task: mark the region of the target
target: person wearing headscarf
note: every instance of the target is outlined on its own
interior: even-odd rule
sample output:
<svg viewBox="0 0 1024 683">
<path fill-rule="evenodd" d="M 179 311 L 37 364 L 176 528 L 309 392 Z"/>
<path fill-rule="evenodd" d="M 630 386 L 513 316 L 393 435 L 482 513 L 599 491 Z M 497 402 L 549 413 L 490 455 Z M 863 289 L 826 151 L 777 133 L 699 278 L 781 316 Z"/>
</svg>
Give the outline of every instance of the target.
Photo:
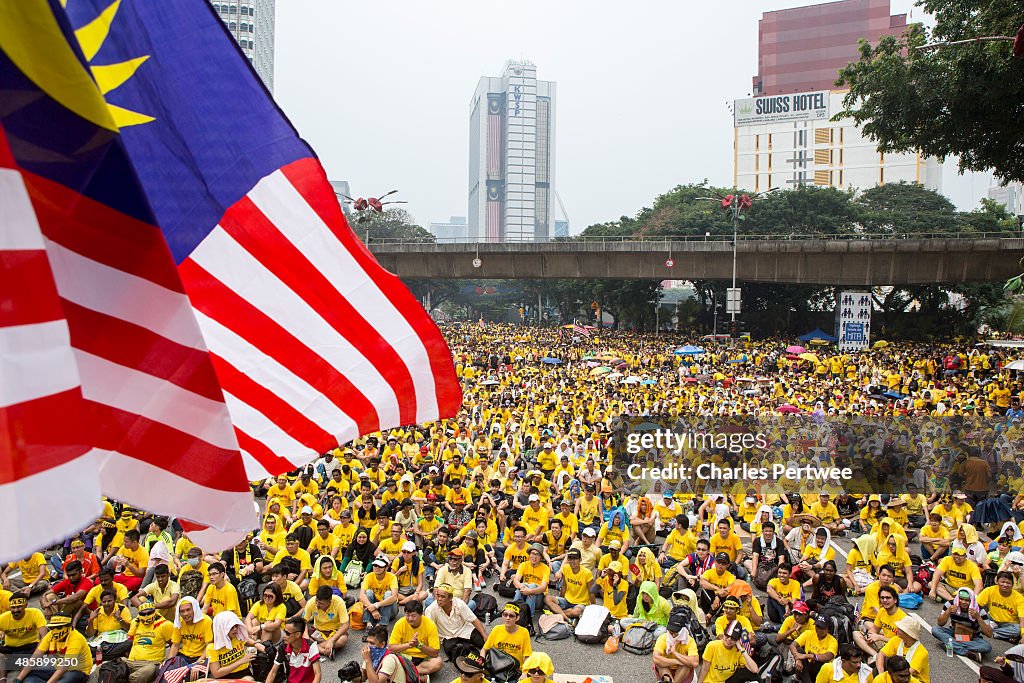
<svg viewBox="0 0 1024 683">
<path fill-rule="evenodd" d="M 863 534 L 855 539 L 846 561 L 846 569 L 845 574 L 847 582 L 853 589 L 856 595 L 863 595 L 866 589 L 874 580 L 877 565 L 876 548 L 876 538 L 870 534 Z"/>
<path fill-rule="evenodd" d="M 209 663 L 209 677 L 216 679 L 241 679 L 252 680 L 251 662 L 255 659 L 256 653 L 263 650 L 263 645 L 252 640 L 240 618 L 232 611 L 226 610 L 217 614 L 213 619 L 213 641 L 207 646 L 206 653 Z"/>
<path fill-rule="evenodd" d="M 986 546 L 982 542 L 981 544 L 977 528 L 970 524 L 965 523 L 960 525 L 956 535 L 956 539 L 951 546 L 952 548 L 961 547 L 965 549 L 968 559 L 974 562 L 980 570 L 988 569 L 989 563 Z"/>
<path fill-rule="evenodd" d="M 656 638 L 665 632 L 672 605 L 667 599 L 659 595 L 657 586 L 651 581 L 643 581 L 639 587 L 638 597 L 632 616 L 621 620 L 621 624 L 624 630 L 633 624 L 646 623 L 655 623 L 657 627 L 654 632 Z"/>
<path fill-rule="evenodd" d="M 177 603 L 173 624 L 174 629 L 168 659 L 177 655 L 182 657 L 192 664 L 202 658 L 213 639 L 212 619 L 201 611 L 201 607 L 196 599 L 186 595 Z"/>
<path fill-rule="evenodd" d="M 628 548 L 630 540 L 630 531 L 628 527 L 628 515 L 623 507 L 615 507 L 610 512 L 606 513 L 607 521 L 602 524 L 598 533 L 598 540 L 603 552 L 608 552 L 611 541 L 616 540 L 620 541 L 621 545 L 620 549 L 622 553 L 626 552 Z"/>
<path fill-rule="evenodd" d="M 920 592 L 923 588 L 913 577 L 911 566 L 911 559 L 905 549 L 905 538 L 897 534 L 890 534 L 883 546 L 878 549 L 876 561 L 876 567 L 887 566 L 892 567 L 895 578 L 894 583 L 899 585 L 903 593 Z"/>
<path fill-rule="evenodd" d="M 695 590 L 688 588 L 678 591 L 672 593 L 671 601 L 673 606 L 686 605 L 696 617 L 701 624 L 706 623 L 707 619 L 705 614 L 700 606 Z"/>
<path fill-rule="evenodd" d="M 980 663 L 981 656 L 991 651 L 993 646 L 984 638 L 993 636 L 993 630 L 990 624 L 981 617 L 979 604 L 973 591 L 968 588 L 962 588 L 957 591 L 957 596 L 937 619 L 937 624 L 931 628 L 931 634 L 947 648 L 951 648 L 954 654 L 970 656 Z"/>
<path fill-rule="evenodd" d="M 39 661 L 44 658 L 61 658 L 67 663 L 52 669 L 36 669 L 30 665 L 23 666 L 14 679 L 16 683 L 28 682 L 33 683 L 85 683 L 93 665 L 91 650 L 84 636 L 73 628 L 73 618 L 65 615 L 56 615 L 51 617 L 47 623 L 48 632 L 42 638 L 28 662 Z"/>
<path fill-rule="evenodd" d="M 535 651 L 523 662 L 522 667 L 523 676 L 521 680 L 530 683 L 550 683 L 554 668 L 553 663 L 549 655 L 543 652 Z"/>
</svg>

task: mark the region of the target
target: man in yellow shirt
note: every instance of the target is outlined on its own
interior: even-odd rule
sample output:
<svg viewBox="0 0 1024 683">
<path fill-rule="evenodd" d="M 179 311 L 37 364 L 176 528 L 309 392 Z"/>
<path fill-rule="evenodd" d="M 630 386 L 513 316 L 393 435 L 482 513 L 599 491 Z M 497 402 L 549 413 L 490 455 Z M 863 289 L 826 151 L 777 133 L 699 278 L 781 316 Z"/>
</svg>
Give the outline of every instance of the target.
<svg viewBox="0 0 1024 683">
<path fill-rule="evenodd" d="M 47 563 L 42 553 L 36 552 L 23 559 L 8 565 L 0 576 L 3 588 L 26 597 L 44 592 L 50 585 L 49 579 L 50 575 Z M 20 576 L 9 576 L 16 571 L 20 572 Z"/>
<path fill-rule="evenodd" d="M 441 670 L 443 663 L 439 655 L 441 647 L 437 626 L 432 620 L 423 615 L 423 604 L 415 599 L 405 604 L 405 615 L 396 622 L 389 639 L 389 649 L 410 658 L 417 668 L 421 675 L 430 675 Z"/>
<path fill-rule="evenodd" d="M 335 594 L 329 586 L 319 586 L 314 599 L 307 603 L 304 612 L 304 618 L 308 623 L 306 635 L 316 643 L 321 656 L 333 657 L 335 651 L 344 647 L 348 641 L 349 619 L 348 613 L 344 600 Z"/>
<path fill-rule="evenodd" d="M 122 584 L 131 592 L 138 591 L 141 586 L 149 560 L 148 551 L 140 544 L 140 535 L 137 529 L 132 529 L 124 533 L 124 544 L 115 558 L 115 564 L 123 571 L 115 576 L 115 581 Z"/>
<path fill-rule="evenodd" d="M 129 683 L 150 683 L 154 678 L 160 664 L 164 661 L 166 648 L 173 641 L 174 629 L 172 624 L 161 617 L 152 603 L 143 603 L 128 632 L 128 636 L 132 639 L 133 643 L 127 662 L 129 670 Z"/>
<path fill-rule="evenodd" d="M 830 621 L 827 617 L 819 615 L 814 620 L 814 628 L 804 632 L 790 644 L 790 650 L 795 659 L 797 676 L 801 683 L 811 683 L 815 680 L 823 665 L 832 660 L 838 655 L 838 641 L 829 633 Z"/>
<path fill-rule="evenodd" d="M 719 640 L 713 641 L 707 645 L 703 654 L 703 663 L 699 674 L 696 683 L 724 683 L 740 669 L 745 668 L 751 674 L 750 681 L 754 679 L 758 672 L 758 666 L 744 646 L 744 640 L 748 638 L 748 634 L 739 623 L 734 622 L 727 627 Z"/>
<path fill-rule="evenodd" d="M 364 606 L 364 621 L 369 626 L 380 624 L 385 626 L 389 625 L 393 617 L 399 595 L 397 577 L 387 570 L 389 561 L 382 557 L 377 557 L 371 564 L 372 571 L 365 576 L 360 589 L 359 600 Z"/>
<path fill-rule="evenodd" d="M 524 509 L 520 523 L 526 530 L 527 534 L 526 540 L 530 542 L 539 541 L 547 529 L 549 517 L 549 512 L 547 508 L 542 506 L 540 496 L 535 493 L 531 493 L 528 498 L 528 506 Z"/>
<path fill-rule="evenodd" d="M 8 657 L 20 655 L 25 656 L 31 655 L 46 632 L 46 621 L 40 609 L 27 607 L 27 599 L 19 594 L 9 598 L 9 611 L 0 614 L 0 633 L 4 638 L 4 652 Z"/>
<path fill-rule="evenodd" d="M 711 555 L 717 557 L 723 553 L 728 556 L 731 570 L 734 565 L 737 578 L 743 578 L 742 564 L 738 563 L 742 558 L 743 549 L 741 540 L 732 529 L 728 520 L 722 519 L 717 523 L 717 532 L 709 538 L 710 549 Z"/>
<path fill-rule="evenodd" d="M 695 534 L 689 528 L 689 518 L 682 513 L 673 518 L 674 526 L 668 534 L 658 558 L 659 562 L 663 568 L 667 569 L 676 565 L 684 559 L 689 554 L 695 551 L 697 539 Z M 663 517 L 663 523 L 668 525 L 668 520 Z"/>
<path fill-rule="evenodd" d="M 854 643 L 846 643 L 840 647 L 840 657 L 823 664 L 816 678 L 814 683 L 859 683 L 863 680 L 870 680 L 873 672 L 863 661 L 864 655 Z M 836 676 L 836 667 L 840 667 L 840 673 Z"/>
<path fill-rule="evenodd" d="M 982 586 L 981 574 L 976 564 L 967 557 L 965 548 L 961 545 L 952 547 L 951 554 L 944 558 L 938 565 L 933 576 L 929 596 L 937 601 L 942 600 L 952 600 L 956 590 L 962 587 L 969 587 L 977 594 L 981 592 Z"/>
<path fill-rule="evenodd" d="M 1024 624 L 1024 595 L 1013 589 L 1014 581 L 1014 575 L 1007 571 L 999 571 L 996 576 L 996 585 L 985 588 L 977 597 L 978 608 L 986 608 L 989 616 L 989 622 L 993 629 L 994 637 L 1015 644 L 1021 643 Z"/>
<path fill-rule="evenodd" d="M 928 650 L 919 642 L 920 628 L 920 622 L 912 617 L 904 616 L 895 623 L 896 633 L 876 655 L 876 666 L 879 671 L 885 671 L 886 658 L 898 656 L 906 659 L 909 664 L 913 675 L 924 683 L 930 683 L 930 668 Z"/>
<path fill-rule="evenodd" d="M 56 666 L 48 666 L 35 675 L 34 680 L 62 681 L 64 683 L 84 683 L 92 669 L 93 661 L 91 650 L 84 636 L 73 628 L 73 617 L 62 615 L 52 616 L 46 626 L 50 630 L 41 639 L 30 660 L 38 661 L 47 658 L 59 660 Z M 16 683 L 23 683 L 33 671 L 35 667 L 26 664 L 20 671 L 15 679 Z"/>
<path fill-rule="evenodd" d="M 517 589 L 513 600 L 517 602 L 524 602 L 530 606 L 532 613 L 538 615 L 544 601 L 550 578 L 550 569 L 544 561 L 544 550 L 542 544 L 534 543 L 529 548 L 528 561 L 520 564 L 513 579 L 513 584 Z"/>
<path fill-rule="evenodd" d="M 570 548 L 567 553 L 566 560 L 554 576 L 555 585 L 561 585 L 560 596 L 549 595 L 545 597 L 545 604 L 552 612 L 564 615 L 568 618 L 577 618 L 581 616 L 585 607 L 591 603 L 590 591 L 593 578 L 592 572 L 581 564 L 582 555 L 578 548 Z"/>
<path fill-rule="evenodd" d="M 289 579 L 295 581 L 303 590 L 307 587 L 312 568 L 311 560 L 308 552 L 300 547 L 299 537 L 294 534 L 288 533 L 285 539 L 285 547 L 274 557 L 272 565 L 280 565 L 284 559 L 289 559 L 292 565 L 292 572 L 296 571 L 294 564 L 298 564 L 298 570 L 293 576 L 289 574 Z"/>
<path fill-rule="evenodd" d="M 208 570 L 209 584 L 203 598 L 204 612 L 212 618 L 224 611 L 232 611 L 241 618 L 242 617 L 236 589 L 228 580 L 225 566 L 220 562 L 211 563 Z"/>
</svg>

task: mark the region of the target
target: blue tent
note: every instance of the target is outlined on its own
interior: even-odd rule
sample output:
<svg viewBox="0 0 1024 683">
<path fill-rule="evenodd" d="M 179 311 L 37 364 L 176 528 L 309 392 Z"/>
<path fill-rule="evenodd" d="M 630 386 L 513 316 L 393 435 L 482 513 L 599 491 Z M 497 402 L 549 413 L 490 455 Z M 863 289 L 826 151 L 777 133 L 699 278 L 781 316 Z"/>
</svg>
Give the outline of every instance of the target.
<svg viewBox="0 0 1024 683">
<path fill-rule="evenodd" d="M 829 342 L 833 342 L 837 341 L 837 338 L 826 333 L 819 328 L 817 328 L 812 331 L 798 337 L 799 341 L 808 342 L 817 339 Z"/>
</svg>

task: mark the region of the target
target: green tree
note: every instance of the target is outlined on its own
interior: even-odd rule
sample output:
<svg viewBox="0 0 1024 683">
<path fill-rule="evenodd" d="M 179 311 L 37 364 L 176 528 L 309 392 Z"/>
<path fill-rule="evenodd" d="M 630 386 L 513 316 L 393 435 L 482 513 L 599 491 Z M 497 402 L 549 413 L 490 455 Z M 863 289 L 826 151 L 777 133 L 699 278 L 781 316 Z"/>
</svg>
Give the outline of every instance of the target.
<svg viewBox="0 0 1024 683">
<path fill-rule="evenodd" d="M 415 223 L 410 213 L 402 208 L 384 209 L 382 214 L 368 213 L 370 217 L 366 220 L 354 222 L 352 226 L 358 237 L 365 241 L 368 236 L 371 241 L 375 239 L 388 239 L 393 240 L 400 239 L 431 242 L 435 241 L 434 236 L 427 230 Z"/>
<path fill-rule="evenodd" d="M 1023 0 L 984 0 L 976 3 L 953 0 L 919 0 L 918 6 L 935 18 L 935 27 L 930 31 L 918 23 L 911 25 L 901 37 L 884 36 L 875 47 L 861 40 L 860 59 L 841 70 L 837 84 L 850 88 L 844 100 L 845 109 L 834 118 L 851 117 L 868 137 L 878 142 L 881 152 L 904 152 L 918 150 L 941 159 L 958 154 L 961 170 L 991 170 L 1004 181 L 1024 181 L 1024 90 L 1024 61 L 1012 58 L 1009 42 L 976 42 L 946 47 L 919 49 L 930 43 L 965 40 L 989 36 L 1014 36 L 1024 16 Z"/>
<path fill-rule="evenodd" d="M 864 191 L 853 200 L 863 231 L 870 233 L 889 233 L 895 235 L 922 233 L 957 233 L 959 224 L 955 206 L 944 196 L 919 184 L 901 182 L 878 186 Z"/>
</svg>

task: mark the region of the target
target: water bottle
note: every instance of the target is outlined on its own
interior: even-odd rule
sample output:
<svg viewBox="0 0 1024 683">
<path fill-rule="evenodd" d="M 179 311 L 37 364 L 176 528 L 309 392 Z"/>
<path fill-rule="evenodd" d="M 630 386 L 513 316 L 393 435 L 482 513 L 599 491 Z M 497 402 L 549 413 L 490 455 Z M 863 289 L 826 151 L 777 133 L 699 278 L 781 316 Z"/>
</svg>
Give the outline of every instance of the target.
<svg viewBox="0 0 1024 683">
<path fill-rule="evenodd" d="M 619 638 L 621 634 L 621 628 L 619 623 L 617 620 L 613 622 L 612 629 L 612 637 Z"/>
<path fill-rule="evenodd" d="M 946 656 L 951 658 L 954 657 L 954 653 L 952 639 L 951 639 L 946 642 Z"/>
</svg>

